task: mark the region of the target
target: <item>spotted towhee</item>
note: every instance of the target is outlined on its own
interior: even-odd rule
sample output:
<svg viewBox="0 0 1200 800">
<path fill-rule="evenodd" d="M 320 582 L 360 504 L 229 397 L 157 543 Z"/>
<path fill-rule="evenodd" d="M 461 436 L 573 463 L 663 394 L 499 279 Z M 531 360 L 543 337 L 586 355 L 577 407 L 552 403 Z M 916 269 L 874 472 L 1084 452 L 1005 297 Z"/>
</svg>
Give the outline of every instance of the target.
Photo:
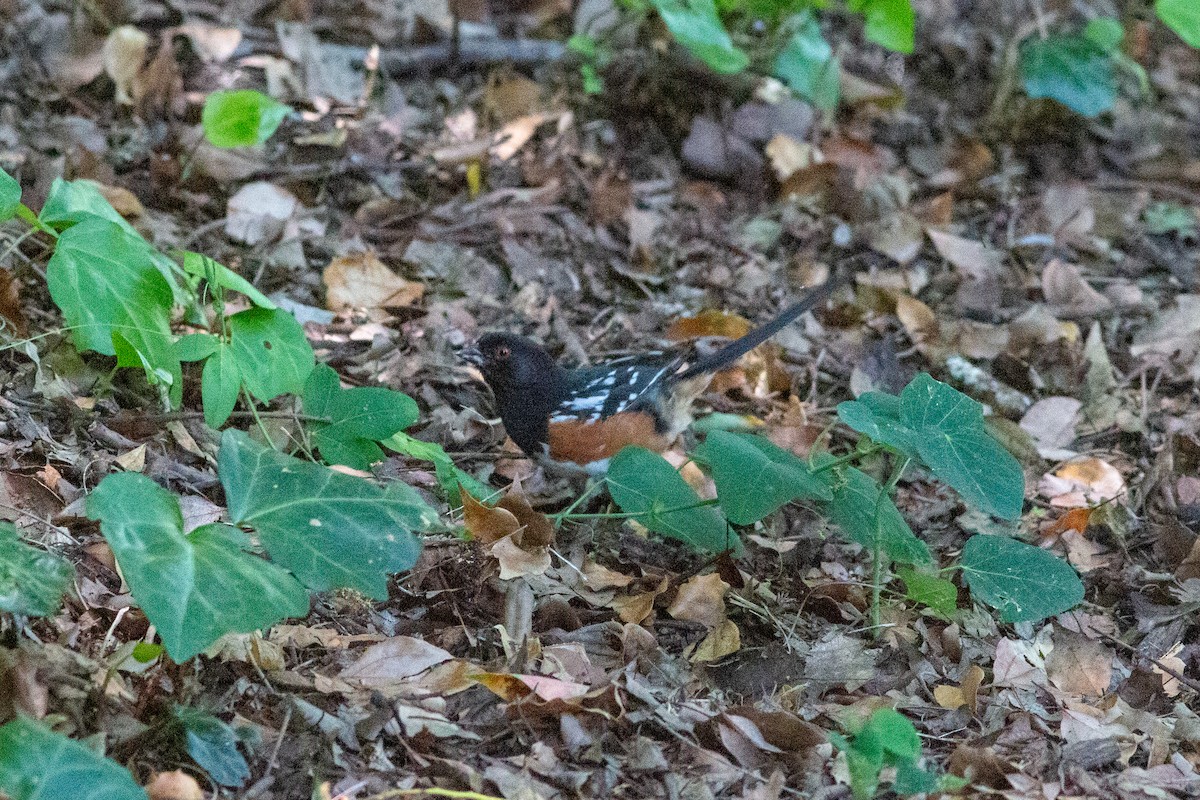
<svg viewBox="0 0 1200 800">
<path fill-rule="evenodd" d="M 732 365 L 736 360 L 824 301 L 839 281 L 831 278 L 767 323 L 710 353 L 703 353 L 694 345 L 624 357 L 593 366 L 570 369 L 560 366 L 542 347 L 525 337 L 510 333 L 490 332 L 459 352 L 460 359 L 479 367 L 496 400 L 498 410 L 507 433 L 525 453 L 543 463 L 595 475 L 605 472 L 609 459 L 627 445 L 639 445 L 658 451 L 666 449 L 691 422 L 690 405 L 707 387 L 713 374 Z"/>
</svg>

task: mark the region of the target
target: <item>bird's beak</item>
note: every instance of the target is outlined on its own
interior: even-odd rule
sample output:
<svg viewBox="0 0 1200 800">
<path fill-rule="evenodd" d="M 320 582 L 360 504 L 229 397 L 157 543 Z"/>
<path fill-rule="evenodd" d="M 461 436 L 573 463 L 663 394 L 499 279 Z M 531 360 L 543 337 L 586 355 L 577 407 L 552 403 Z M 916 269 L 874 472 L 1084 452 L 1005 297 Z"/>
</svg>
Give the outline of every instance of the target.
<svg viewBox="0 0 1200 800">
<path fill-rule="evenodd" d="M 457 356 L 460 361 L 480 367 L 484 364 L 485 360 L 484 354 L 474 345 L 467 345 L 457 352 Z"/>
</svg>

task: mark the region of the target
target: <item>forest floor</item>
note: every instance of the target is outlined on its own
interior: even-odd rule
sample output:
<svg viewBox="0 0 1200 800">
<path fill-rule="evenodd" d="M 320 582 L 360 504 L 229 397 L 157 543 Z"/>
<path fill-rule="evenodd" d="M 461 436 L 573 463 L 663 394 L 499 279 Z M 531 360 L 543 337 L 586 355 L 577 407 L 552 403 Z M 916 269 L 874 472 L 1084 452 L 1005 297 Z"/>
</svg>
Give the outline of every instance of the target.
<svg viewBox="0 0 1200 800">
<path fill-rule="evenodd" d="M 20 709 L 79 739 L 102 733 L 106 752 L 146 785 L 156 773 L 183 769 L 211 796 L 284 799 L 401 797 L 432 786 L 470 798 L 849 797 L 847 756 L 829 741 L 879 707 L 897 708 L 917 729 L 927 770 L 966 777 L 967 793 L 1015 798 L 1200 796 L 1200 293 L 1200 56 L 1157 29 L 1134 55 L 1150 77 L 1150 96 L 1122 96 L 1114 112 L 1092 122 L 996 88 L 1007 34 L 992 16 L 923 2 L 916 57 L 887 56 L 845 34 L 851 94 L 834 116 L 794 99 L 765 104 L 737 81 L 697 80 L 649 43 L 607 76 L 603 95 L 585 95 L 570 59 L 463 65 L 384 46 L 376 73 L 360 69 L 371 45 L 446 30 L 437 4 L 101 2 L 67 12 L 43 0 L 0 5 L 0 166 L 20 180 L 26 205 L 39 209 L 56 178 L 89 179 L 157 248 L 199 251 L 229 266 L 297 315 L 317 353 L 349 386 L 388 386 L 417 400 L 421 418 L 408 433 L 443 446 L 463 470 L 499 489 L 513 483 L 540 510 L 561 511 L 579 489 L 525 459 L 506 439 L 482 382 L 453 353 L 486 329 L 523 332 L 573 364 L 656 347 L 678 335 L 721 334 L 742 323 L 728 316 L 676 324 L 709 308 L 759 322 L 841 267 L 854 281 L 710 390 L 697 408 L 739 417 L 797 455 L 856 442 L 834 409 L 866 391 L 897 392 L 924 371 L 988 405 L 991 428 L 1023 464 L 1026 512 L 1008 532 L 1067 559 L 1085 582 L 1084 603 L 1045 622 L 1008 624 L 961 591 L 950 615 L 913 602 L 890 573 L 873 628 L 870 552 L 835 535 L 813 508 L 793 503 L 745 532 L 746 556 L 713 560 L 615 517 L 584 518 L 558 527 L 549 566 L 501 569 L 494 554 L 451 531 L 429 536 L 416 568 L 395 577 L 386 603 L 339 591 L 315 597 L 311 616 L 223 642 L 190 662 L 133 669 L 122 646 L 149 633 L 82 498 L 109 472 L 137 470 L 182 495 L 190 518 L 218 519 L 225 505 L 213 460 L 220 435 L 203 424 L 198 371 L 187 372 L 182 408 L 166 413 L 139 373 L 75 349 L 45 285 L 46 247 L 5 234 L 1 307 L 10 340 L 0 360 L 0 507 L 28 539 L 71 558 L 76 584 L 58 615 L 6 628 L 5 717 Z M 269 87 L 298 110 L 264 146 L 221 151 L 200 140 L 200 106 L 212 90 Z M 175 704 L 205 709 L 244 733 L 249 775 L 239 787 L 215 785 L 160 728 Z M 899 483 L 895 504 L 945 566 L 970 535 L 999 528 L 919 471 Z M 462 520 L 428 463 L 392 454 L 373 473 L 418 488 L 453 530 Z M 105 70 L 104 33 L 120 21 L 150 34 L 144 61 L 133 71 Z M 494 15 L 560 42 L 571 32 L 571 13 L 549 3 Z"/>
</svg>

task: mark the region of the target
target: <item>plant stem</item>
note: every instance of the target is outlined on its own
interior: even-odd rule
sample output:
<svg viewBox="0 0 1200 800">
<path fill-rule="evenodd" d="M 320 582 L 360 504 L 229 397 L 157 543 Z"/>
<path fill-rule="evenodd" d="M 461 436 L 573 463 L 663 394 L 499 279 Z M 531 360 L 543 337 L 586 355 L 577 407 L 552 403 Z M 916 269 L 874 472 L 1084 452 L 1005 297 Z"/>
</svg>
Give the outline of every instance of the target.
<svg viewBox="0 0 1200 800">
<path fill-rule="evenodd" d="M 568 514 L 564 512 L 554 515 L 550 515 L 551 519 L 557 522 L 566 519 L 576 520 L 581 519 L 625 519 L 641 517 L 657 514 L 663 515 L 703 507 L 717 505 L 718 499 L 709 500 L 703 500 L 698 503 L 673 508 L 661 509 L 652 509 L 644 511 L 624 512 L 613 512 L 589 514 Z"/>
<path fill-rule="evenodd" d="M 877 499 L 874 517 L 874 532 L 872 550 L 872 598 L 870 615 L 872 631 L 877 638 L 881 629 L 881 616 L 880 611 L 884 558 L 880 544 L 880 520 L 884 499 L 893 496 L 897 485 L 911 461 L 912 457 L 906 457 L 893 471 L 888 481 L 881 489 Z"/>
</svg>

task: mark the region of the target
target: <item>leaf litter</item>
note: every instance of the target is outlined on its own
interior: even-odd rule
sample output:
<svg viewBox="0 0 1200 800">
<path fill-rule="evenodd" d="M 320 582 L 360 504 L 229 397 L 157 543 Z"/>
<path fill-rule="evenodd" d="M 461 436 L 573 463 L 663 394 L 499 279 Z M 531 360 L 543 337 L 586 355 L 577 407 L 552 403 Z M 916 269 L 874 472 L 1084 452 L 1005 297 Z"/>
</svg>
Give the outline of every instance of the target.
<svg viewBox="0 0 1200 800">
<path fill-rule="evenodd" d="M 276 26 L 269 10 L 235 29 L 193 19 L 176 29 L 192 52 L 144 22 L 164 10 L 142 1 L 130 24 L 102 37 L 33 2 L 24 12 L 30 48 L 1 58 L 18 76 L 0 102 L 3 167 L 19 175 L 34 208 L 55 177 L 87 178 L 158 245 L 204 252 L 308 314 L 304 333 L 347 385 L 399 388 L 421 405 L 417 439 L 437 443 L 498 496 L 455 502 L 474 541 L 432 533 L 419 562 L 378 603 L 348 591 L 317 596 L 310 616 L 259 634 L 236 634 L 185 666 L 138 666 L 122 648 L 154 637 L 81 499 L 109 472 L 142 473 L 182 494 L 187 529 L 220 520 L 226 500 L 216 488 L 216 437 L 189 401 L 176 418 L 161 418 L 144 387 L 74 355 L 39 276 L 45 254 L 9 239 L 3 317 L 44 337 L 7 350 L 3 414 L 4 503 L 25 538 L 69 556 L 78 594 L 2 655 L 12 710 L 63 721 L 75 739 L 97 733 L 155 798 L 198 796 L 193 763 L 147 733 L 168 702 L 203 705 L 247 735 L 248 797 L 293 798 L 315 796 L 366 798 L 396 789 L 435 787 L 506 797 L 771 797 L 845 794 L 849 768 L 827 739 L 877 707 L 896 707 L 918 726 L 930 763 L 1011 798 L 1193 796 L 1200 792 L 1197 614 L 1200 604 L 1200 417 L 1192 384 L 1198 374 L 1197 243 L 1153 205 L 1200 171 L 1195 155 L 1168 138 L 1129 156 L 1132 179 L 1087 166 L 1106 145 L 1096 130 L 1064 129 L 1071 144 L 997 139 L 950 99 L 942 120 L 920 116 L 944 99 L 916 66 L 903 85 L 912 110 L 897 110 L 878 86 L 814 136 L 815 112 L 801 101 L 736 105 L 732 118 L 660 116 L 675 138 L 631 137 L 618 116 L 586 112 L 556 87 L 552 64 L 519 75 L 504 67 L 420 81 L 351 69 L 327 32 L 361 43 L 449 25 L 448 8 L 426 3 L 403 19 L 376 9 L 357 22 L 314 2 L 315 21 Z M 833 405 L 867 389 L 897 392 L 917 371 L 933 369 L 988 406 L 1036 492 L 1020 526 L 1084 574 L 1086 602 L 1044 625 L 1006 624 L 960 600 L 949 619 L 887 587 L 881 635 L 869 630 L 870 563 L 862 548 L 829 536 L 813 511 L 793 503 L 757 525 L 744 558 L 724 564 L 615 519 L 549 524 L 576 491 L 509 451 L 473 376 L 455 366 L 452 350 L 488 327 L 522 331 L 574 360 L 643 350 L 680 336 L 731 336 L 853 253 L 855 287 L 720 378 L 702 404 L 804 456 L 831 431 Z M 197 139 L 198 99 L 252 72 L 304 110 L 269 144 L 241 152 L 217 151 Z M 963 545 L 974 524 L 932 482 L 906 483 L 896 502 L 938 554 Z M 1163 49 L 1155 76 L 1179 103 L 1149 112 L 1160 129 L 1177 133 L 1197 124 L 1195 79 Z M 374 472 L 438 498 L 440 482 L 429 462 L 392 454 Z M 946 9 L 927 35 L 954 51 L 985 22 Z M 68 99 L 74 118 L 46 105 L 41 80 Z M 694 490 L 711 497 L 703 472 L 685 470 Z M 943 92 L 987 92 L 972 78 Z M 519 475 L 523 491 L 498 489 Z"/>
</svg>

